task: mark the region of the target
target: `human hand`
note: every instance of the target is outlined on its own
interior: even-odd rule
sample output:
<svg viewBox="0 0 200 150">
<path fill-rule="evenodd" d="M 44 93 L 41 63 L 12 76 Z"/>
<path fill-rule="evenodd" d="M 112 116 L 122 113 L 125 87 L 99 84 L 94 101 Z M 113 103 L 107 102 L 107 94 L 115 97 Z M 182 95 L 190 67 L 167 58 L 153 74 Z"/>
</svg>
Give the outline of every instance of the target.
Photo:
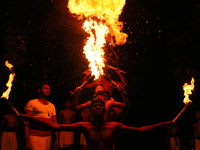
<svg viewBox="0 0 200 150">
<path fill-rule="evenodd" d="M 57 150 L 59 146 L 58 141 L 59 140 L 55 140 L 53 149 L 56 150 Z"/>
<path fill-rule="evenodd" d="M 120 69 L 119 68 L 115 68 L 115 72 L 118 74 L 120 74 Z"/>
<path fill-rule="evenodd" d="M 86 76 L 89 76 L 91 73 L 92 72 L 91 69 L 87 69 L 85 72 Z"/>
</svg>

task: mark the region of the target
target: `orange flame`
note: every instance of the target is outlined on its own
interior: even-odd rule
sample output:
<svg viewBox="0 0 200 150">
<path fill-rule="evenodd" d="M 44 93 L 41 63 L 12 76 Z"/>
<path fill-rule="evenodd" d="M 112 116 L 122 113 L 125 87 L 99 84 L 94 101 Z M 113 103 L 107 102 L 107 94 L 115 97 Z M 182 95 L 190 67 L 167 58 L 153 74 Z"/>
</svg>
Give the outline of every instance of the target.
<svg viewBox="0 0 200 150">
<path fill-rule="evenodd" d="M 125 33 L 121 32 L 121 31 L 123 27 L 123 22 L 121 22 L 118 20 L 119 16 L 121 13 L 124 6 L 125 6 L 126 0 L 69 0 L 68 5 L 68 7 L 71 13 L 75 14 L 81 19 L 84 17 L 91 17 L 91 16 L 99 18 L 101 20 L 105 20 L 105 22 L 110 29 L 109 29 L 115 39 L 117 44 L 120 45 L 124 44 L 126 42 L 126 38 L 129 36 Z"/>
<path fill-rule="evenodd" d="M 6 82 L 6 86 L 9 88 L 2 94 L 1 98 L 4 98 L 8 100 L 10 91 L 11 91 L 12 83 L 14 79 L 15 75 L 14 71 L 13 74 L 12 72 L 9 76 L 9 79 L 7 83 Z M 12 64 L 8 63 L 8 61 L 6 61 L 5 64 L 9 69 L 11 71 L 13 67 Z"/>
<path fill-rule="evenodd" d="M 103 47 L 106 42 L 105 37 L 109 31 L 107 26 L 106 26 L 102 23 L 97 23 L 96 21 L 90 20 L 86 20 L 83 26 L 83 28 L 86 32 L 90 34 L 90 36 L 87 41 L 86 44 L 83 49 L 84 49 L 84 52 L 83 52 L 90 63 L 89 67 L 91 68 L 92 74 L 93 75 L 95 75 L 95 79 L 98 79 L 101 73 L 102 75 L 103 73 L 103 69 L 101 68 L 105 67 L 104 60 L 104 54 Z"/>
<path fill-rule="evenodd" d="M 194 90 L 194 79 L 193 76 L 190 82 L 190 84 L 186 83 L 183 85 L 184 95 L 185 97 L 183 101 L 185 104 L 191 102 L 193 102 L 189 99 L 189 95 L 191 95 L 193 90 Z"/>
<path fill-rule="evenodd" d="M 90 36 L 87 41 L 86 44 L 83 49 L 84 49 L 84 53 L 89 62 L 89 67 L 91 68 L 92 74 L 93 75 L 95 75 L 95 79 L 99 78 L 100 75 L 103 75 L 103 69 L 101 68 L 105 67 L 105 61 L 104 56 L 105 52 L 104 52 L 103 48 L 106 43 L 106 36 L 107 36 L 109 32 L 111 36 L 116 44 L 121 45 L 125 43 L 128 36 L 128 35 L 122 32 L 121 31 L 123 27 L 123 23 L 119 21 L 118 22 L 119 15 L 120 15 L 125 4 L 125 0 L 69 0 L 68 5 L 70 12 L 77 15 L 79 20 L 84 18 L 84 17 L 88 18 L 85 22 L 83 26 L 83 28 Z M 95 18 L 99 21 L 98 22 L 93 19 L 91 18 Z M 112 43 L 108 43 L 110 44 L 114 44 L 113 41 Z"/>
</svg>

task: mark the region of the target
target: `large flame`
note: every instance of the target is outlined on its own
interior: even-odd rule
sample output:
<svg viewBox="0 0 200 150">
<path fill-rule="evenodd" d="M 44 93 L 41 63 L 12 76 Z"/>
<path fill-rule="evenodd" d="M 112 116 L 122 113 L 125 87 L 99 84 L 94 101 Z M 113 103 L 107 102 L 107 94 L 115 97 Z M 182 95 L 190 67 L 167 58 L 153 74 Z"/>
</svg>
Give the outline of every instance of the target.
<svg viewBox="0 0 200 150">
<path fill-rule="evenodd" d="M 89 67 L 91 68 L 92 74 L 93 75 L 95 75 L 95 79 L 97 79 L 103 72 L 102 68 L 105 67 L 105 62 L 104 55 L 105 53 L 103 48 L 106 43 L 106 36 L 110 33 L 112 39 L 112 43 L 108 43 L 112 45 L 117 44 L 117 45 L 121 45 L 125 43 L 128 35 L 122 32 L 121 32 L 123 27 L 123 23 L 118 20 L 119 16 L 120 15 L 125 4 L 125 0 L 69 0 L 68 5 L 68 7 L 71 13 L 75 14 L 77 15 L 79 19 L 83 19 L 85 16 L 87 19 L 83 26 L 83 28 L 90 36 L 87 41 L 85 46 L 84 47 L 84 53 L 89 62 Z"/>
<path fill-rule="evenodd" d="M 81 19 L 84 17 L 89 17 L 93 16 L 105 21 L 105 23 L 109 28 L 110 32 L 114 37 L 118 45 L 121 45 L 125 43 L 128 36 L 128 35 L 122 32 L 121 33 L 123 26 L 123 22 L 120 22 L 119 20 L 119 16 L 121 13 L 124 6 L 125 6 L 126 0 L 69 0 L 68 5 L 68 7 L 71 13 L 75 14 Z"/>
<path fill-rule="evenodd" d="M 15 73 L 13 72 L 9 75 L 9 79 L 7 83 L 6 82 L 6 86 L 9 88 L 2 94 L 1 98 L 4 98 L 8 100 L 12 85 L 13 79 L 14 81 Z M 5 63 L 5 64 L 9 69 L 11 72 L 13 67 L 12 65 L 13 64 L 10 64 L 7 60 Z"/>
<path fill-rule="evenodd" d="M 190 84 L 186 83 L 183 85 L 184 95 L 185 96 L 183 101 L 185 104 L 191 102 L 190 98 L 189 100 L 189 95 L 191 95 L 193 90 L 194 90 L 194 78 L 192 77 Z"/>
<path fill-rule="evenodd" d="M 95 79 L 99 78 L 100 74 L 103 74 L 103 69 L 101 68 L 105 67 L 104 60 L 104 52 L 103 47 L 106 42 L 105 37 L 109 31 L 107 26 L 106 26 L 102 23 L 97 23 L 96 21 L 90 20 L 86 20 L 83 26 L 84 30 L 88 33 L 90 34 L 90 36 L 87 41 L 85 46 L 84 47 L 84 52 L 86 56 L 86 57 L 90 63 L 89 67 L 90 67 L 92 71 L 92 75 L 96 76 L 95 77 Z"/>
</svg>

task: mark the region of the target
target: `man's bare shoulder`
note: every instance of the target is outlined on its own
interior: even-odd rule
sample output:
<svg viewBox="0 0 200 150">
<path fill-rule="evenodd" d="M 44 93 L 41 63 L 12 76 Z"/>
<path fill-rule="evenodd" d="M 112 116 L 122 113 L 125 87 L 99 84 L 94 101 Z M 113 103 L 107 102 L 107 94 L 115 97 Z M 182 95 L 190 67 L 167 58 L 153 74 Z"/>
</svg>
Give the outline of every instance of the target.
<svg viewBox="0 0 200 150">
<path fill-rule="evenodd" d="M 107 122 L 106 125 L 107 127 L 115 129 L 113 128 L 119 128 L 122 124 L 118 122 Z"/>
</svg>

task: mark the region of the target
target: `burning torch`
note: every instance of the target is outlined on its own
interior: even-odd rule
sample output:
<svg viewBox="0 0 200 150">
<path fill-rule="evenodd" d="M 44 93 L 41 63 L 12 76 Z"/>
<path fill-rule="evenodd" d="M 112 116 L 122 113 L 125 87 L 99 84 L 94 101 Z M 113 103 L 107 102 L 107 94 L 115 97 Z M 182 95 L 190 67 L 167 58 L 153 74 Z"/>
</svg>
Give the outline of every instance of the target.
<svg viewBox="0 0 200 150">
<path fill-rule="evenodd" d="M 94 78 L 94 75 L 91 76 L 86 80 L 79 86 L 76 88 L 74 89 L 81 88 L 87 84 L 90 79 Z M 71 91 L 70 92 L 72 97 L 74 95 L 75 91 L 75 90 Z"/>
<path fill-rule="evenodd" d="M 174 118 L 173 122 L 175 123 L 178 119 L 184 112 L 187 108 L 192 102 L 189 98 L 189 95 L 191 95 L 193 90 L 194 90 L 194 77 L 193 79 L 192 77 L 191 82 L 190 84 L 186 83 L 183 85 L 184 95 L 185 97 L 183 101 L 185 104 L 184 108 L 180 111 L 178 115 Z"/>
<path fill-rule="evenodd" d="M 6 99 L 6 100 L 14 112 L 17 116 L 21 114 L 17 111 L 17 110 L 10 102 L 8 99 L 9 99 L 9 95 L 11 90 L 13 80 L 14 80 L 15 75 L 12 64 L 11 64 L 7 61 L 6 60 L 5 64 L 9 69 L 11 72 L 10 76 L 9 74 L 9 79 L 7 83 L 6 84 L 7 88 L 8 87 L 6 91 L 2 94 L 1 99 Z M 22 121 L 27 127 L 28 125 L 23 119 Z"/>
</svg>

